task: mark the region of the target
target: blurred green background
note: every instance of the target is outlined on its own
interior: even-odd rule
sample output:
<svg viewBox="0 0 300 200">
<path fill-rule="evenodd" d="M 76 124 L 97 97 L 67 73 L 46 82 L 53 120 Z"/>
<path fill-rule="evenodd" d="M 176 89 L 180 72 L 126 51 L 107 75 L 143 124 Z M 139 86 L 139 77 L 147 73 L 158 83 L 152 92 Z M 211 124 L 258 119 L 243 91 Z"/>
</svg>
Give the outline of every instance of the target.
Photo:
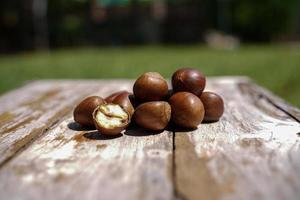
<svg viewBox="0 0 300 200">
<path fill-rule="evenodd" d="M 158 71 L 168 78 L 179 67 L 192 67 L 200 69 L 208 76 L 225 76 L 229 75 L 248 76 L 292 104 L 300 107 L 300 87 L 298 81 L 300 77 L 300 0 L 144 0 L 5 0 L 0 2 L 0 94 L 20 86 L 29 81 L 39 79 L 89 79 L 136 78 L 142 73 L 148 71 Z"/>
<path fill-rule="evenodd" d="M 169 79 L 172 73 L 179 67 L 186 66 L 198 68 L 208 76 L 217 76 L 236 75 L 249 76 L 260 84 L 266 87 L 291 103 L 300 107 L 300 86 L 299 82 L 300 74 L 300 46 L 290 45 L 247 45 L 235 50 L 217 50 L 202 46 L 154 46 L 111 48 L 88 48 L 57 50 L 52 52 L 26 53 L 0 57 L 0 91 L 4 92 L 21 85 L 28 80 L 41 79 L 58 79 L 73 78 L 82 79 L 87 78 L 91 79 L 112 78 L 136 78 L 142 73 L 146 71 L 157 71 Z"/>
</svg>

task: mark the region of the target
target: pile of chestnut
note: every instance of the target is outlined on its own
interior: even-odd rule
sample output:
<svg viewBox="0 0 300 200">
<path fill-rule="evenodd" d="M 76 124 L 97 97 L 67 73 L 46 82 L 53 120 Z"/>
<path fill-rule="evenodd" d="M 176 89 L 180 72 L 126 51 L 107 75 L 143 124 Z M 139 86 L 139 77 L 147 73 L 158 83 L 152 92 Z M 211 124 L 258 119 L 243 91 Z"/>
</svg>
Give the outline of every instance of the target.
<svg viewBox="0 0 300 200">
<path fill-rule="evenodd" d="M 85 99 L 76 107 L 73 114 L 75 121 L 83 126 L 89 126 L 96 127 L 102 135 L 118 135 L 133 121 L 139 126 L 147 130 L 154 131 L 159 131 L 164 130 L 170 122 L 176 126 L 191 129 L 195 129 L 202 121 L 207 122 L 214 122 L 219 120 L 224 111 L 224 104 L 222 99 L 218 94 L 211 92 L 203 92 L 206 84 L 206 78 L 200 71 L 190 68 L 183 68 L 176 71 L 172 76 L 172 89 L 168 88 L 167 82 L 158 72 L 148 72 L 141 75 L 135 82 L 133 88 L 133 94 L 127 91 L 120 91 L 112 94 L 104 99 L 98 96 L 92 96 Z"/>
</svg>

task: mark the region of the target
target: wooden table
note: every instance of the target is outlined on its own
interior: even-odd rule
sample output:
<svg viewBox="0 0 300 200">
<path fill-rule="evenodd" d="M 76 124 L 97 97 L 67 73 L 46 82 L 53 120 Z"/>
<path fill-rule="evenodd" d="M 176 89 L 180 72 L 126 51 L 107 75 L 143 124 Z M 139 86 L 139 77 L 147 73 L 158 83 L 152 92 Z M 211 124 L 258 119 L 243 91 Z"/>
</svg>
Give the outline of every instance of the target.
<svg viewBox="0 0 300 200">
<path fill-rule="evenodd" d="M 156 134 L 144 131 L 138 128 L 132 128 L 126 131 L 123 136 L 111 139 L 101 135 L 97 131 L 84 129 L 72 121 L 72 109 L 82 99 L 90 94 L 105 96 L 117 90 L 131 90 L 133 81 L 129 80 L 74 81 L 60 80 L 35 81 L 0 97 L 0 199 L 6 200 L 17 199 L 70 199 L 74 200 L 99 199 L 115 200 L 182 199 L 186 200 L 213 199 L 300 199 L 300 111 L 288 105 L 281 100 L 244 77 L 222 77 L 208 79 L 207 89 L 221 94 L 225 101 L 225 114 L 218 123 L 201 124 L 196 131 L 169 130 Z"/>
</svg>

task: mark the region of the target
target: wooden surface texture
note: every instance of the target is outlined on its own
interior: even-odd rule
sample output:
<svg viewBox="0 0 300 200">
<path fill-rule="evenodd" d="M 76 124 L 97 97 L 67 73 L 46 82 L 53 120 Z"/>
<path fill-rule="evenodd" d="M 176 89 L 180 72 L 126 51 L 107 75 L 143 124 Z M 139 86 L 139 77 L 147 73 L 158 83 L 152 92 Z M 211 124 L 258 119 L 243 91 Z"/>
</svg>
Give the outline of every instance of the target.
<svg viewBox="0 0 300 200">
<path fill-rule="evenodd" d="M 300 199 L 300 113 L 298 109 L 289 105 L 268 91 L 244 77 L 221 77 L 208 79 L 206 90 L 217 92 L 225 99 L 225 113 L 219 122 L 202 124 L 195 130 L 169 129 L 160 133 L 147 132 L 137 127 L 131 127 L 119 137 L 107 138 L 96 131 L 83 128 L 73 122 L 72 111 L 78 102 L 89 95 L 99 95 L 104 97 L 116 91 L 123 90 L 131 91 L 133 82 L 129 80 L 104 80 L 98 81 L 74 80 L 55 80 L 35 81 L 0 97 L 0 199 L 98 199 L 153 200 L 182 199 L 187 200 L 212 199 Z"/>
</svg>

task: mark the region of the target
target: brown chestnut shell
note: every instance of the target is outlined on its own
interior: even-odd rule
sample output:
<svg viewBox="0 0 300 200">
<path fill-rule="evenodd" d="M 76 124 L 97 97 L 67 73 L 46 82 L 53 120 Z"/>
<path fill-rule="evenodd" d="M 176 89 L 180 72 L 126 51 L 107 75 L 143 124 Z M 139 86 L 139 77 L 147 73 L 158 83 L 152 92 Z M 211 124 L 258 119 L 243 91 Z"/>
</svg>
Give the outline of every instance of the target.
<svg viewBox="0 0 300 200">
<path fill-rule="evenodd" d="M 90 96 L 81 101 L 75 108 L 73 112 L 74 121 L 78 123 L 83 126 L 94 126 L 93 117 L 93 111 L 99 106 L 105 103 L 105 100 L 102 98 L 98 96 Z"/>
<path fill-rule="evenodd" d="M 178 92 L 173 95 L 169 100 L 170 106 L 171 104 L 172 115 L 171 119 L 173 123 L 179 126 L 187 128 L 197 128 L 197 127 L 202 121 L 203 120 L 205 111 L 204 112 L 204 107 L 201 101 L 198 97 L 191 93 L 187 92 Z"/>
<path fill-rule="evenodd" d="M 213 92 L 203 92 L 200 97 L 201 100 L 204 106 L 205 112 L 204 121 L 207 122 L 215 122 L 219 120 L 220 119 L 224 112 L 224 102 L 221 96 Z"/>
<path fill-rule="evenodd" d="M 133 115 L 134 111 L 134 109 L 132 101 L 133 101 L 131 97 L 132 95 L 133 94 L 129 92 L 124 90 L 125 91 L 122 91 L 116 92 L 105 98 L 106 102 L 108 103 L 112 103 L 120 105 L 125 109 L 127 110 L 131 117 Z"/>
<path fill-rule="evenodd" d="M 147 72 L 140 76 L 135 82 L 133 87 L 133 91 L 134 95 L 139 101 L 143 102 L 154 101 L 158 101 L 162 100 L 167 96 L 168 92 L 168 86 L 167 82 L 159 73 L 155 72 Z"/>
<path fill-rule="evenodd" d="M 183 91 L 192 93 L 196 95 L 196 96 L 201 95 L 205 87 L 206 83 L 206 79 L 205 77 L 199 70 L 191 68 L 180 68 L 182 69 L 178 69 L 172 76 L 172 85 L 174 92 L 179 92 Z"/>
<path fill-rule="evenodd" d="M 153 101 L 151 102 L 147 102 L 140 105 L 136 108 L 134 115 L 134 119 L 135 121 L 139 126 L 148 130 L 157 131 L 163 130 L 168 124 L 170 120 L 171 116 L 171 108 L 168 102 L 162 101 Z"/>
<path fill-rule="evenodd" d="M 115 92 L 106 97 L 105 100 L 107 103 L 111 103 L 117 96 L 123 93 L 128 93 L 126 92 L 130 93 L 128 91 L 124 90 L 116 92 Z"/>
<path fill-rule="evenodd" d="M 130 114 L 121 106 L 117 104 L 109 103 L 105 104 L 103 104 L 99 106 L 94 110 L 93 115 L 93 120 L 96 128 L 100 133 L 108 136 L 112 136 L 119 135 L 122 131 L 126 129 L 130 123 Z M 123 111 L 126 115 L 123 117 L 117 115 L 118 112 L 116 112 L 110 109 L 107 110 L 109 111 L 104 111 L 106 110 L 101 108 L 105 107 L 109 107 L 110 106 L 116 106 Z M 119 120 L 120 125 L 116 125 L 106 126 L 103 124 L 112 123 L 115 119 Z M 101 117 L 103 121 L 99 121 L 100 119 L 98 116 L 99 112 L 101 113 Z"/>
</svg>

